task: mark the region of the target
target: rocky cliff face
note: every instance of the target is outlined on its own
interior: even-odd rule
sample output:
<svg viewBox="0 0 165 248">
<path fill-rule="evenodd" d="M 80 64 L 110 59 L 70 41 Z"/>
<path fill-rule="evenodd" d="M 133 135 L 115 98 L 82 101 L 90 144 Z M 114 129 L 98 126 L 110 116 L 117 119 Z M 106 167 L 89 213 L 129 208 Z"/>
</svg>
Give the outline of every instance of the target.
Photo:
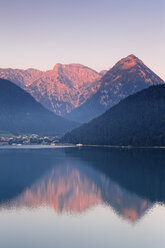
<svg viewBox="0 0 165 248">
<path fill-rule="evenodd" d="M 89 68 L 79 64 L 70 64 L 68 65 L 56 64 L 53 69 L 45 72 L 33 69 L 24 70 L 14 69 L 0 69 L 0 77 L 9 80 L 13 82 L 28 92 L 38 101 L 50 110 L 60 115 L 68 113 L 73 109 L 81 105 L 94 94 L 97 90 L 98 81 L 102 75 Z"/>
<path fill-rule="evenodd" d="M 13 82 L 19 86 L 24 89 L 28 88 L 32 83 L 41 77 L 44 72 L 40 71 L 41 70 L 31 69 L 24 70 L 18 69 L 14 69 L 9 68 L 5 69 L 0 69 L 0 78 L 6 79 L 12 82 Z"/>
<path fill-rule="evenodd" d="M 87 102 L 71 112 L 67 117 L 73 120 L 78 118 L 82 122 L 86 122 L 99 115 L 126 97 L 152 85 L 164 84 L 164 81 L 161 79 L 153 72 L 139 59 L 135 55 L 131 55 L 122 59 L 100 79 L 98 86 L 98 90 Z"/>
<path fill-rule="evenodd" d="M 119 61 L 112 69 L 107 72 L 100 82 L 101 85 L 98 94 L 100 104 L 106 107 L 106 106 L 110 107 L 115 104 L 119 102 L 122 99 L 144 88 L 146 88 L 152 85 L 155 85 L 165 83 L 154 73 L 139 59 L 135 56 L 131 55 Z"/>
</svg>

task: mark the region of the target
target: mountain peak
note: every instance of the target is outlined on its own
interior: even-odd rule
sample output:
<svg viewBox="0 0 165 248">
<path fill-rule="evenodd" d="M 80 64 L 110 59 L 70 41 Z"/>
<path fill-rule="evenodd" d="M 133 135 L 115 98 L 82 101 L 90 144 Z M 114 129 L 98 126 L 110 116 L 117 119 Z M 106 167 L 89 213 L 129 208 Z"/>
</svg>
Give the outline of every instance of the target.
<svg viewBox="0 0 165 248">
<path fill-rule="evenodd" d="M 141 64 L 142 65 L 143 63 L 139 58 L 132 54 L 120 60 L 115 66 L 115 67 L 119 67 L 117 68 L 124 70 L 128 70 L 133 67 L 137 65 L 137 64 Z"/>
<path fill-rule="evenodd" d="M 153 72 L 138 58 L 132 54 L 122 59 L 117 63 L 104 75 L 103 75 L 98 84 L 97 92 L 87 101 L 81 106 L 74 111 L 69 114 L 69 118 L 73 120 L 78 120 L 82 122 L 86 122 L 89 121 L 93 118 L 97 117 L 109 108 L 118 103 L 124 98 L 152 85 L 164 84 L 164 82 Z"/>
<path fill-rule="evenodd" d="M 58 72 L 58 70 L 62 68 L 64 66 L 62 64 L 58 63 L 54 65 L 56 66 L 53 67 L 53 71 Z"/>
<path fill-rule="evenodd" d="M 133 54 L 128 55 L 125 59 L 129 59 L 127 58 L 132 59 L 139 59 Z"/>
</svg>

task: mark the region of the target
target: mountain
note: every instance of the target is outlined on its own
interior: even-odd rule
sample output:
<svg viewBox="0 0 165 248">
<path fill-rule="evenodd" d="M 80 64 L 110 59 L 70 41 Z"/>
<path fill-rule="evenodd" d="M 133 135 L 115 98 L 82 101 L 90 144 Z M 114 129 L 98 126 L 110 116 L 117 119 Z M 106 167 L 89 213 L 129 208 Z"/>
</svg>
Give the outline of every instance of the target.
<svg viewBox="0 0 165 248">
<path fill-rule="evenodd" d="M 165 144 L 165 84 L 162 85 L 152 86 L 137 93 L 128 97 L 104 113 L 104 114 L 88 123 L 72 131 L 64 136 L 63 140 L 72 143 L 78 143 L 98 145 L 116 145 L 114 146 L 122 145 L 145 146 L 164 146 Z"/>
<path fill-rule="evenodd" d="M 97 91 L 98 80 L 100 79 L 102 75 L 91 69 L 85 66 L 78 64 L 72 64 L 66 65 L 60 64 L 56 64 L 53 69 L 45 72 L 33 69 L 24 70 L 14 69 L 0 69 L 0 78 L 8 79 L 28 92 L 39 102 L 45 107 L 59 115 L 63 115 L 69 112 L 73 109 L 79 106 L 85 102 Z"/>
<path fill-rule="evenodd" d="M 29 93 L 47 109 L 56 113 L 57 114 L 72 120 L 79 120 L 79 122 L 86 122 L 98 116 L 127 96 L 150 86 L 165 83 L 155 74 L 139 59 L 133 55 L 131 55 L 121 60 L 112 68 L 108 71 L 104 70 L 99 73 L 87 67 L 80 64 L 70 64 L 66 65 L 62 64 L 56 64 L 52 70 L 42 71 L 30 68 L 26 70 L 14 69 L 0 69 L 0 78 L 6 79 L 11 81 Z"/>
<path fill-rule="evenodd" d="M 98 86 L 98 91 L 82 105 L 74 110 L 70 113 L 64 116 L 72 120 L 78 120 L 83 123 L 83 122 L 87 122 L 92 119 L 98 116 L 104 112 L 108 109 L 116 104 L 121 100 L 128 96 L 137 92 L 152 85 L 164 84 L 164 81 L 161 79 L 154 73 L 139 59 L 135 55 L 131 55 L 123 59 L 122 59 L 100 79 Z"/>
<path fill-rule="evenodd" d="M 26 92 L 8 80 L 0 79 L 0 130 L 2 134 L 8 132 L 14 134 L 27 134 L 32 133 L 46 135 L 58 135 L 63 134 L 67 131 L 77 126 L 77 124 L 71 121 L 66 120 L 45 109 L 42 105 L 35 100 L 33 98 L 30 94 Z"/>
</svg>

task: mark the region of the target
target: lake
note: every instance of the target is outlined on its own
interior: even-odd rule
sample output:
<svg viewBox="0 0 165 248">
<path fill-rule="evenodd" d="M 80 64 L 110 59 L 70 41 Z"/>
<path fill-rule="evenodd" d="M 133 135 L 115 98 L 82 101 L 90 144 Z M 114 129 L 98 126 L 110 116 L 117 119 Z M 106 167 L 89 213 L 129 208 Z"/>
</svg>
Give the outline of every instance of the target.
<svg viewBox="0 0 165 248">
<path fill-rule="evenodd" d="M 45 147 L 41 149 L 28 147 L 27 149 L 2 147 L 0 150 L 0 247 L 5 248 L 55 248 L 53 247 L 62 248 L 110 248 L 161 248 L 165 247 L 165 149 L 125 149 L 93 147 L 66 147 L 49 149 Z"/>
</svg>

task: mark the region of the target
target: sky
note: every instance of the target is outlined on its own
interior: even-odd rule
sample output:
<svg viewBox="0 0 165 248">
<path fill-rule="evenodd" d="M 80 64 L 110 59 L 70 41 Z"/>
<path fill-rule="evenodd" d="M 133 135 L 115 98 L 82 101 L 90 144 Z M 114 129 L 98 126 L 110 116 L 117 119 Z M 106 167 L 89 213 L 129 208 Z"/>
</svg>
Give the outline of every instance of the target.
<svg viewBox="0 0 165 248">
<path fill-rule="evenodd" d="M 73 63 L 79 63 L 90 67 L 98 71 L 111 68 L 118 60 L 131 54 L 133 54 L 140 58 L 147 66 L 165 80 L 165 0 L 68 0 L 0 0 L 0 7 L 1 11 L 0 18 L 1 27 L 0 32 L 0 68 L 35 68 L 43 70 L 47 70 L 53 68 L 56 63 L 62 63 L 66 64 Z"/>
</svg>

